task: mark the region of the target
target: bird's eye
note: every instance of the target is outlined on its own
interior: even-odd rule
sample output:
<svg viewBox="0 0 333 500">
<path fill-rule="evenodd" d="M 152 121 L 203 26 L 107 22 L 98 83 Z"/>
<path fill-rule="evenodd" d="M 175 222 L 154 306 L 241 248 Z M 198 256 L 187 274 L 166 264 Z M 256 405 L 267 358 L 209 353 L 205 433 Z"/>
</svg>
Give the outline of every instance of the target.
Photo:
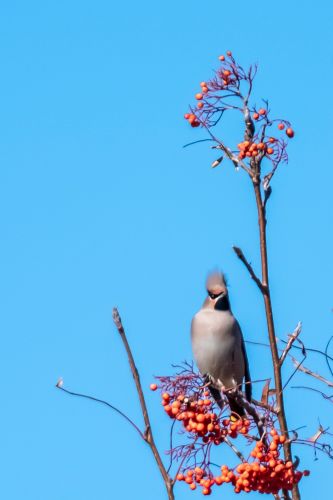
<svg viewBox="0 0 333 500">
<path fill-rule="evenodd" d="M 222 292 L 218 294 L 215 294 L 208 291 L 208 293 L 210 297 L 210 298 L 214 300 L 215 299 L 221 295 L 222 295 Z"/>
</svg>

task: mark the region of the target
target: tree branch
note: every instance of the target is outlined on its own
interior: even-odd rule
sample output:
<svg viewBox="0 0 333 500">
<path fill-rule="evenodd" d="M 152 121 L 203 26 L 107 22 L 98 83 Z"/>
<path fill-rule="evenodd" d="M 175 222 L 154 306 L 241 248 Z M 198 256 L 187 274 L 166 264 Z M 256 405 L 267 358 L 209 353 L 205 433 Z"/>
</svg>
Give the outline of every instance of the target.
<svg viewBox="0 0 333 500">
<path fill-rule="evenodd" d="M 281 431 L 287 438 L 283 446 L 286 461 L 292 461 L 291 443 L 288 438 L 288 429 L 284 405 L 283 388 L 279 355 L 275 333 L 275 329 L 269 285 L 268 259 L 267 252 L 266 227 L 266 212 L 265 207 L 262 201 L 262 197 L 260 185 L 260 175 L 252 180 L 257 207 L 259 231 L 260 249 L 262 273 L 261 290 L 263 296 L 265 308 L 268 332 L 272 361 L 276 394 L 276 399 L 278 410 L 278 418 Z M 298 485 L 293 485 L 292 496 L 293 500 L 300 500 L 300 495 Z M 283 490 L 284 497 L 288 498 L 288 492 Z"/>
<path fill-rule="evenodd" d="M 114 308 L 112 314 L 114 323 L 119 333 L 127 354 L 129 364 L 135 383 L 140 403 L 142 413 L 146 429 L 145 428 L 144 438 L 148 445 L 149 445 L 159 469 L 164 481 L 168 495 L 169 500 L 174 500 L 173 487 L 173 482 L 166 470 L 159 453 L 154 440 L 149 417 L 147 408 L 142 388 L 138 371 L 129 345 L 121 319 L 117 308 Z"/>
</svg>

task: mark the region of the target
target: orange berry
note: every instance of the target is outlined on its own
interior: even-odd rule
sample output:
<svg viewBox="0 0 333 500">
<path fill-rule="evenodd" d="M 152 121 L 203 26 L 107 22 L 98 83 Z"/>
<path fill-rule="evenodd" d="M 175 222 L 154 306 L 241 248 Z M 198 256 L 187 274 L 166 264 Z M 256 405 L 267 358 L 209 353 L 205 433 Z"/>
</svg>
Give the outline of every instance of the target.
<svg viewBox="0 0 333 500">
<path fill-rule="evenodd" d="M 259 116 L 259 115 L 256 111 L 255 114 L 254 112 L 252 116 L 254 120 L 258 120 Z"/>
<path fill-rule="evenodd" d="M 196 429 L 199 433 L 200 432 L 204 431 L 205 427 L 205 424 L 203 423 L 198 423 Z"/>
<path fill-rule="evenodd" d="M 267 152 L 266 150 L 267 154 L 269 154 L 269 155 L 274 153 L 274 152 L 273 148 L 269 148 L 271 147 L 267 148 Z"/>
<path fill-rule="evenodd" d="M 261 107 L 258 111 L 259 115 L 266 115 L 267 112 L 266 109 L 262 108 Z"/>
<path fill-rule="evenodd" d="M 192 477 L 191 476 L 187 476 L 185 479 L 185 481 L 187 484 L 191 484 L 193 481 L 192 482 Z"/>
<path fill-rule="evenodd" d="M 195 96 L 196 99 L 198 100 L 202 100 L 203 98 L 203 97 L 202 93 L 197 93 Z"/>
<path fill-rule="evenodd" d="M 231 57 L 232 56 L 232 52 L 229 50 L 226 52 L 227 56 Z"/>
<path fill-rule="evenodd" d="M 191 490 L 195 490 L 196 488 L 196 484 L 192 482 L 192 483 L 189 484 L 189 486 Z"/>
<path fill-rule="evenodd" d="M 169 405 L 165 405 L 164 408 L 165 411 L 167 412 L 171 412 L 171 406 Z"/>
<path fill-rule="evenodd" d="M 200 413 L 196 415 L 196 421 L 201 423 L 205 421 L 205 415 L 201 413 Z"/>
<path fill-rule="evenodd" d="M 205 495 L 210 495 L 211 493 L 211 489 L 209 488 L 205 488 L 202 490 L 202 494 Z"/>
<path fill-rule="evenodd" d="M 201 88 L 202 87 L 206 87 L 207 85 L 207 83 L 203 81 L 203 82 L 200 83 Z"/>
<path fill-rule="evenodd" d="M 180 408 L 181 404 L 180 401 L 176 400 L 178 401 L 174 401 L 171 406 L 174 408 Z"/>
<path fill-rule="evenodd" d="M 286 126 L 282 123 L 280 123 L 279 122 L 278 127 L 279 130 L 283 130 L 285 127 Z"/>
<path fill-rule="evenodd" d="M 226 60 L 225 59 L 225 57 L 226 56 L 223 55 L 219 56 L 219 60 L 222 61 Z"/>
<path fill-rule="evenodd" d="M 150 390 L 155 391 L 156 391 L 157 387 L 157 384 L 153 383 L 151 384 L 150 385 Z"/>
<path fill-rule="evenodd" d="M 286 440 L 286 436 L 282 435 L 279 437 L 279 441 L 282 445 Z"/>
<path fill-rule="evenodd" d="M 197 107 L 198 109 L 202 109 L 204 106 L 204 104 L 201 100 L 199 103 L 198 101 Z"/>
<path fill-rule="evenodd" d="M 199 467 L 195 467 L 194 472 L 197 474 L 204 474 L 204 471 Z"/>
<path fill-rule="evenodd" d="M 286 134 L 289 138 L 293 138 L 294 137 L 294 133 L 293 129 L 289 127 L 289 128 L 286 129 Z"/>
<path fill-rule="evenodd" d="M 185 115 L 184 113 L 184 117 L 187 121 L 189 119 L 190 115 L 191 114 L 187 113 Z"/>
<path fill-rule="evenodd" d="M 175 416 L 179 413 L 179 408 L 175 407 L 172 407 L 171 410 L 172 415 L 176 415 Z"/>
<path fill-rule="evenodd" d="M 170 399 L 170 395 L 169 394 L 165 392 L 165 393 L 162 394 L 162 398 L 166 400 L 169 400 Z M 189 115 L 189 119 L 191 116 L 195 116 L 193 115 Z"/>
<path fill-rule="evenodd" d="M 208 88 L 209 87 L 206 86 L 202 87 L 202 93 L 206 94 L 207 92 L 208 94 Z"/>
<path fill-rule="evenodd" d="M 178 474 L 177 474 L 176 478 L 179 482 L 180 481 L 184 480 L 184 475 L 180 473 Z"/>
<path fill-rule="evenodd" d="M 223 73 L 225 76 L 230 76 L 231 75 L 231 71 L 229 70 L 224 70 Z"/>
<path fill-rule="evenodd" d="M 211 401 L 209 399 L 205 399 L 204 401 L 204 405 L 206 406 L 210 406 L 211 405 Z"/>
<path fill-rule="evenodd" d="M 260 150 L 264 150 L 265 148 L 265 144 L 261 142 L 257 144 L 257 149 Z"/>
<path fill-rule="evenodd" d="M 275 143 L 276 139 L 274 137 L 270 137 L 269 140 L 270 143 Z"/>
</svg>

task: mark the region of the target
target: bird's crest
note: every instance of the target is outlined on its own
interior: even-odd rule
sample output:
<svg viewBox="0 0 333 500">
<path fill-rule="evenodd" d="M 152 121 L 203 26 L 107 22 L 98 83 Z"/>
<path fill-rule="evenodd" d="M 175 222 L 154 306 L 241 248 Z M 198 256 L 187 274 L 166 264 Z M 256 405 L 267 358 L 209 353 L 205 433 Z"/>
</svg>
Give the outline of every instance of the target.
<svg viewBox="0 0 333 500">
<path fill-rule="evenodd" d="M 207 291 L 215 294 L 219 294 L 227 291 L 227 285 L 225 277 L 223 273 L 219 271 L 215 271 L 211 273 L 210 273 L 207 278 L 206 285 Z"/>
</svg>

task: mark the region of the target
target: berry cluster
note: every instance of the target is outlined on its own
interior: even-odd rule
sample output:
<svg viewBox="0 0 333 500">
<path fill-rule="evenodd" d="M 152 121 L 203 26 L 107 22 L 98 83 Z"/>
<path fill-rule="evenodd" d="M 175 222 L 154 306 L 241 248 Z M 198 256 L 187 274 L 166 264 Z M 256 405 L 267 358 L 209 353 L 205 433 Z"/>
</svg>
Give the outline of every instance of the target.
<svg viewBox="0 0 333 500">
<path fill-rule="evenodd" d="M 195 99 L 198 101 L 196 106 L 200 113 L 196 115 L 194 110 L 190 113 L 186 113 L 184 117 L 192 127 L 197 127 L 201 124 L 204 125 L 209 123 L 210 118 L 219 108 L 209 101 L 211 99 L 216 102 L 221 96 L 221 92 L 230 90 L 235 92 L 241 80 L 247 78 L 241 67 L 237 65 L 232 55 L 231 51 L 227 51 L 225 55 L 218 56 L 222 66 L 216 71 L 216 76 L 208 82 L 204 81 L 200 83 L 200 91 L 195 94 Z"/>
<path fill-rule="evenodd" d="M 176 479 L 179 481 L 183 481 L 188 484 L 191 490 L 195 490 L 199 484 L 202 488 L 202 495 L 211 495 L 211 488 L 215 483 L 215 481 L 211 474 L 205 471 L 199 467 L 195 467 L 194 469 L 190 469 L 183 473 L 177 474 Z"/>
<path fill-rule="evenodd" d="M 281 435 L 273 428 L 270 432 L 272 438 L 270 443 L 259 441 L 251 453 L 249 461 L 241 463 L 234 470 L 225 465 L 221 465 L 221 475 L 214 477 L 199 467 L 188 470 L 187 473 L 181 473 L 177 475 L 177 480 L 184 481 L 189 485 L 191 489 L 196 489 L 196 483 L 203 487 L 202 493 L 209 496 L 213 485 L 221 485 L 224 483 L 231 483 L 234 487 L 235 493 L 257 491 L 263 494 L 276 494 L 282 489 L 291 490 L 294 484 L 297 484 L 303 476 L 307 476 L 311 473 L 307 470 L 302 472 L 295 469 L 291 461 L 285 461 L 279 458 L 280 453 L 279 449 L 285 441 L 285 436 Z"/>
<path fill-rule="evenodd" d="M 291 490 L 294 484 L 297 484 L 303 476 L 309 475 L 309 471 L 306 470 L 302 472 L 295 469 L 291 461 L 285 461 L 279 458 L 281 445 L 286 441 L 285 436 L 281 435 L 273 428 L 270 432 L 272 439 L 268 445 L 259 440 L 250 455 L 254 460 L 250 462 L 244 462 L 237 467 L 233 482 L 236 494 L 242 491 L 248 492 L 253 491 L 269 494 L 276 494 L 282 489 Z"/>
<path fill-rule="evenodd" d="M 215 476 L 211 470 L 209 458 L 211 447 L 215 445 L 221 445 L 228 438 L 236 439 L 241 434 L 250 445 L 256 438 L 249 434 L 253 429 L 249 418 L 226 418 L 222 415 L 214 413 L 214 404 L 209 398 L 210 392 L 199 385 L 200 378 L 193 371 L 173 377 L 159 377 L 161 385 L 151 384 L 150 389 L 155 391 L 159 388 L 162 393 L 162 405 L 166 414 L 172 419 L 180 422 L 187 433 L 190 445 L 180 446 L 174 456 L 178 459 L 187 457 L 186 467 L 178 471 L 176 479 L 185 482 L 192 491 L 200 487 L 203 495 L 210 495 L 214 485 L 219 486 L 225 483 L 229 483 L 233 485 L 235 493 L 256 491 L 263 494 L 277 494 L 281 489 L 290 490 L 300 481 L 302 477 L 311 474 L 308 470 L 298 471 L 292 462 L 283 460 L 280 456 L 281 451 L 286 440 L 286 436 L 279 434 L 275 428 L 273 420 L 266 420 L 267 430 L 263 438 L 257 442 L 247 458 L 233 468 L 222 465 L 220 474 Z M 203 452 L 202 459 L 197 455 L 199 449 Z M 197 442 L 197 448 L 193 448 L 193 442 Z M 193 450 L 192 460 L 189 458 Z"/>
<path fill-rule="evenodd" d="M 244 102 L 248 102 L 251 95 L 253 82 L 256 72 L 256 67 L 250 67 L 247 72 L 237 62 L 230 51 L 226 51 L 226 55 L 219 56 L 220 66 L 215 72 L 215 76 L 211 79 L 200 83 L 200 91 L 195 94 L 196 103 L 184 117 L 193 128 L 201 126 L 209 129 L 217 125 L 227 110 L 237 110 L 243 113 L 246 123 L 245 140 L 238 145 L 239 150 L 238 159 L 250 161 L 252 167 L 254 162 L 250 160 L 256 157 L 258 162 L 265 158 L 270 160 L 275 170 L 279 162 L 288 162 L 287 148 L 288 144 L 281 135 L 281 138 L 270 137 L 266 135 L 269 128 L 277 124 L 278 131 L 283 131 L 290 140 L 296 134 L 287 120 L 271 119 L 267 101 L 264 107 L 259 108 L 253 107 L 244 109 Z M 214 139 L 220 148 L 221 141 Z M 215 161 L 212 166 L 217 166 L 220 162 L 215 165 Z"/>
<path fill-rule="evenodd" d="M 264 136 L 260 141 L 256 135 L 252 141 L 245 140 L 237 145 L 238 151 L 239 149 L 238 158 L 241 160 L 254 157 L 261 155 L 261 157 L 265 156 L 270 156 L 275 155 L 279 157 L 283 155 L 286 145 L 283 139 L 279 139 L 275 137 L 269 136 Z M 266 110 L 262 108 L 258 112 L 253 114 L 253 119 L 258 119 L 260 115 L 265 117 L 266 113 Z M 294 137 L 294 133 L 293 128 L 289 127 L 285 130 L 287 136 L 290 138 Z M 278 125 L 278 129 L 281 131 L 285 129 L 285 123 L 281 122 Z"/>
<path fill-rule="evenodd" d="M 186 113 L 184 116 L 185 119 L 188 120 L 189 124 L 193 127 L 198 127 L 200 125 L 200 121 L 199 120 L 196 116 L 195 114 L 191 113 Z"/>
<path fill-rule="evenodd" d="M 194 400 L 184 395 L 180 395 L 173 399 L 167 392 L 162 394 L 162 404 L 166 413 L 172 418 L 182 422 L 184 429 L 202 438 L 203 443 L 214 443 L 216 446 L 222 443 L 225 437 L 229 436 L 236 439 L 239 434 L 247 435 L 250 427 L 250 421 L 246 419 L 223 419 L 211 411 L 212 401 L 208 399 L 209 393 L 205 391 L 203 395 L 207 398 Z"/>
</svg>

